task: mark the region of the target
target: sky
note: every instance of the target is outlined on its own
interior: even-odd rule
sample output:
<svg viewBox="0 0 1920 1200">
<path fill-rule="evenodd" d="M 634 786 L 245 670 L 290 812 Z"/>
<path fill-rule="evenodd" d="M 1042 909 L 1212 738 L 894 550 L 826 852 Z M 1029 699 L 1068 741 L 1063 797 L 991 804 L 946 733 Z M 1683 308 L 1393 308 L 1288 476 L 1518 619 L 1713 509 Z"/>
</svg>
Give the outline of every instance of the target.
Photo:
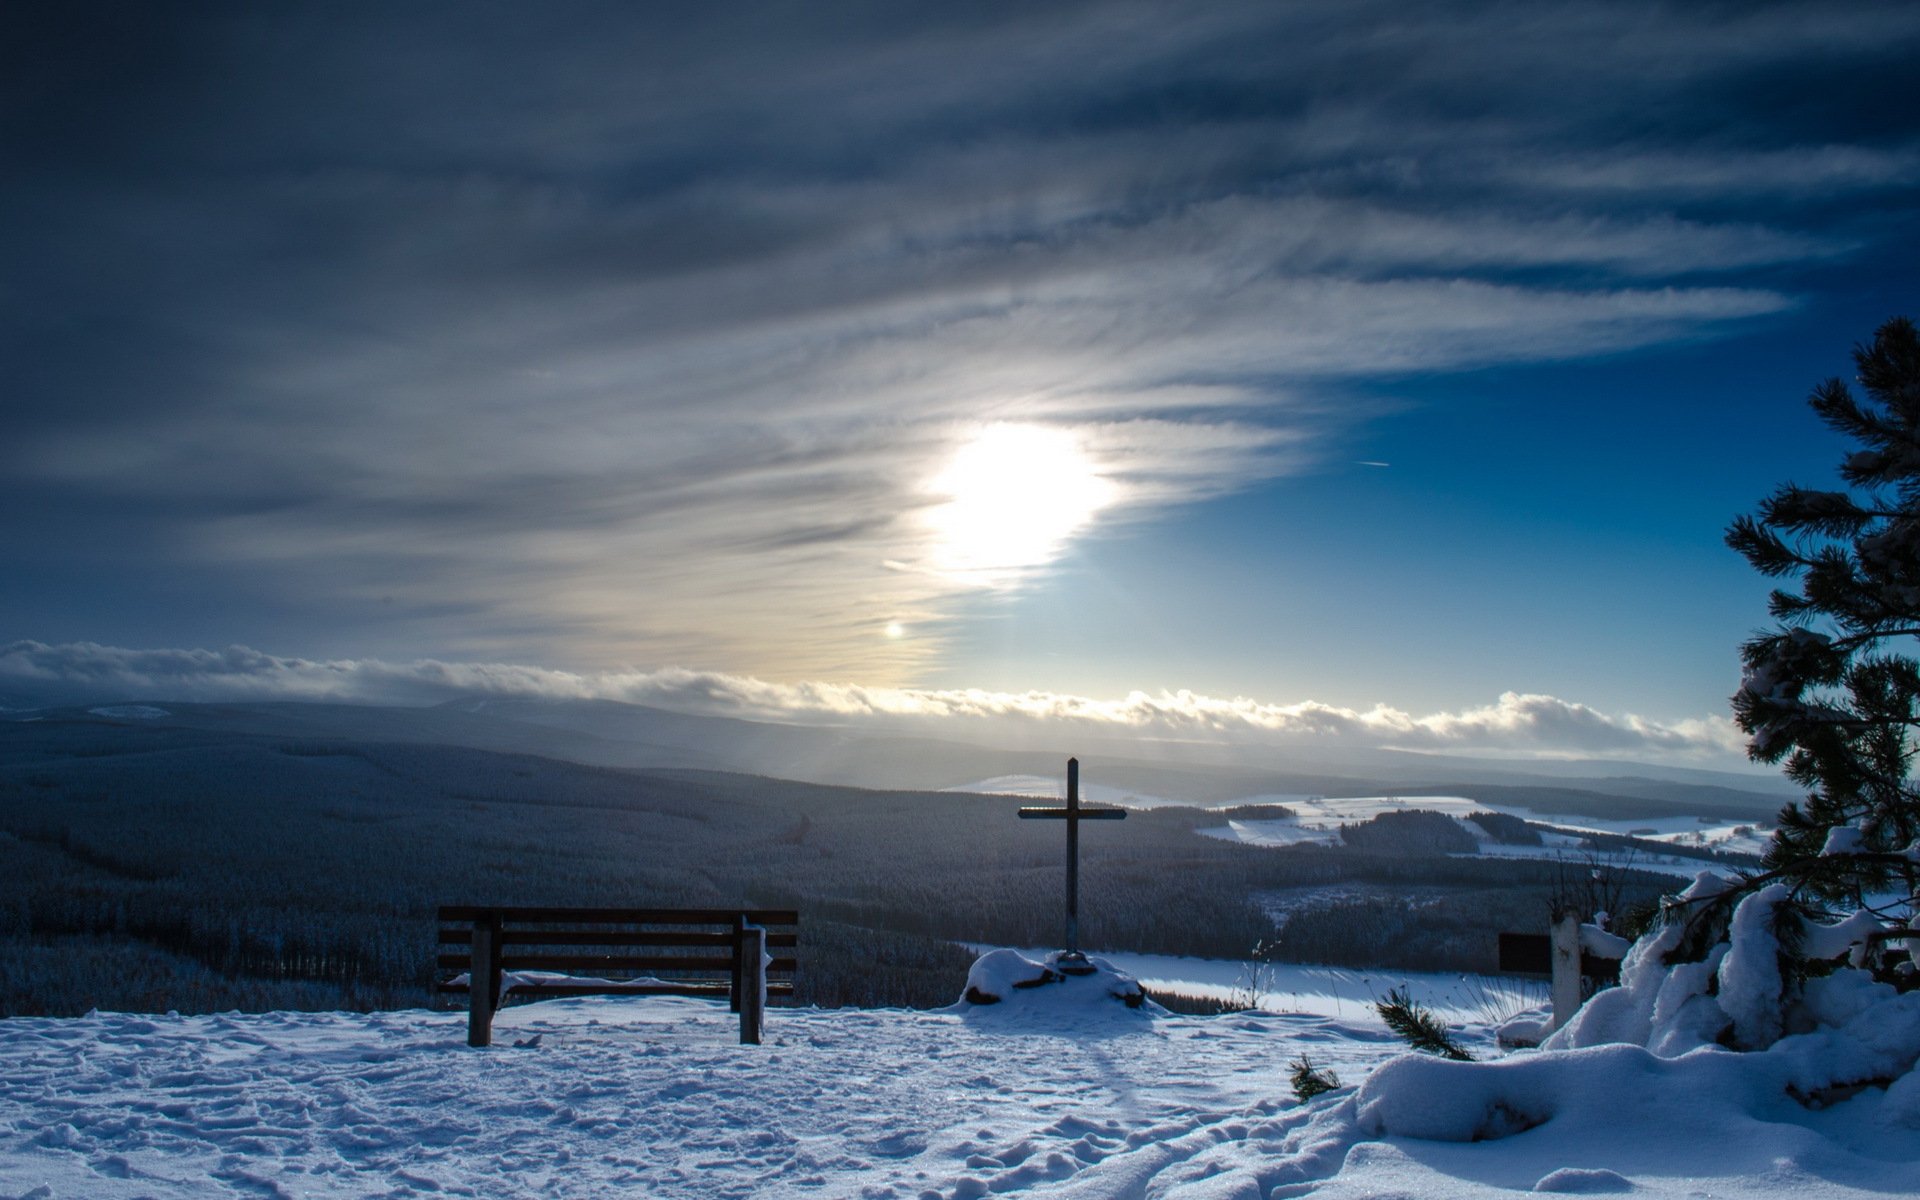
<svg viewBox="0 0 1920 1200">
<path fill-rule="evenodd" d="M 1912 313 L 1920 237 L 1919 9 L 1907 3 L 1340 3 L 12 5 L 0 12 L 0 406 L 0 693 L 78 684 L 152 698 L 241 695 L 413 700 L 476 687 L 696 704 L 758 715 L 995 711 L 1196 729 L 1338 730 L 1389 742 L 1411 730 L 1470 729 L 1475 750 L 1740 759 L 1727 711 L 1741 639 L 1764 624 L 1766 583 L 1720 543 L 1725 525 L 1781 482 L 1830 483 L 1843 448 L 1804 402 L 1886 318 Z"/>
</svg>

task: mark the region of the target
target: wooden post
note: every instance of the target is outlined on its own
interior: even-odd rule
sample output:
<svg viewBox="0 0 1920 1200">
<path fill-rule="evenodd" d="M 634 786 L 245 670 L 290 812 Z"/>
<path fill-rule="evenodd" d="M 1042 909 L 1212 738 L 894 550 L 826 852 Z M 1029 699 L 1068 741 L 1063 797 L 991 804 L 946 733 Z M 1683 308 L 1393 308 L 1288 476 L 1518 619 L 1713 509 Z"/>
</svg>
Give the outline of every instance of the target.
<svg viewBox="0 0 1920 1200">
<path fill-rule="evenodd" d="M 756 926 L 743 926 L 737 940 L 736 969 L 742 977 L 739 1005 L 741 1044 L 760 1045 L 766 999 L 766 929 Z"/>
<path fill-rule="evenodd" d="M 484 1047 L 490 1045 L 492 1021 L 499 1001 L 501 974 L 499 963 L 500 918 L 497 913 L 487 912 L 474 921 L 469 970 L 469 1021 L 468 1042 L 471 1047 Z"/>
<path fill-rule="evenodd" d="M 1079 770 L 1078 758 L 1070 758 L 1067 765 L 1067 791 L 1066 808 L 1070 811 L 1067 820 L 1066 881 L 1066 950 L 1069 955 L 1078 955 L 1078 890 Z"/>
<path fill-rule="evenodd" d="M 1577 910 L 1567 909 L 1555 912 L 1550 932 L 1552 1020 L 1550 1029 L 1558 1030 L 1570 1020 L 1580 1007 L 1582 998 L 1580 919 Z"/>
</svg>

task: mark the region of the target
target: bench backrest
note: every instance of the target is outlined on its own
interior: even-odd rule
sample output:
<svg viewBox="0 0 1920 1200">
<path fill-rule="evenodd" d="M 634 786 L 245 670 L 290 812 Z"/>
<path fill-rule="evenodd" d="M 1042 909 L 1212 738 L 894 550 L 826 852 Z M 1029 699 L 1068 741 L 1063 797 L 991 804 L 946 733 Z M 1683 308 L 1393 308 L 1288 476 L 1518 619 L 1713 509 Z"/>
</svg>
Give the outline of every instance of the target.
<svg viewBox="0 0 1920 1200">
<path fill-rule="evenodd" d="M 1502 931 L 1498 936 L 1498 972 L 1516 974 L 1550 975 L 1552 971 L 1551 939 L 1546 935 Z M 1601 958 L 1583 951 L 1580 958 L 1582 976 L 1605 983 L 1618 983 L 1621 963 L 1617 960 Z"/>
<path fill-rule="evenodd" d="M 798 913 L 792 910 L 562 908 L 453 905 L 439 908 L 439 992 L 468 992 L 468 984 L 447 979 L 471 973 L 475 925 L 490 925 L 497 930 L 495 972 L 520 975 L 507 994 L 524 998 L 606 994 L 739 996 L 739 930 L 749 925 L 767 929 L 769 996 L 793 996 L 797 963 Z"/>
</svg>

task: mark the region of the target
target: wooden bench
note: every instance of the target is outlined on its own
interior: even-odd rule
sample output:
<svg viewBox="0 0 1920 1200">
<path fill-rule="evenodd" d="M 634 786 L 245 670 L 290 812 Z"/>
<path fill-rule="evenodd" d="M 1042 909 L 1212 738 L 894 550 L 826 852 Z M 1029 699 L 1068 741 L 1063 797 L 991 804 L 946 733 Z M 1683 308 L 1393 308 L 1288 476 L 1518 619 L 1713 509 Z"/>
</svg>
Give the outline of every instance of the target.
<svg viewBox="0 0 1920 1200">
<path fill-rule="evenodd" d="M 792 997 L 796 964 L 798 913 L 791 910 L 695 910 L 479 906 L 456 905 L 439 908 L 437 969 L 455 973 L 439 979 L 437 992 L 469 996 L 469 1045 L 490 1045 L 492 1021 L 505 995 L 527 999 L 587 995 L 665 995 L 728 998 L 731 1010 L 739 1013 L 741 1044 L 759 1044 L 767 995 Z M 473 980 L 486 980 L 486 987 L 469 986 Z"/>
<path fill-rule="evenodd" d="M 1562 910 L 1552 916 L 1548 935 L 1503 932 L 1498 935 L 1498 969 L 1504 973 L 1548 975 L 1553 1013 L 1550 1028 L 1556 1031 L 1572 1018 L 1587 996 L 1589 982 L 1599 987 L 1614 984 L 1619 981 L 1620 961 L 1611 955 L 1623 952 L 1627 943 L 1593 927 L 1584 926 L 1573 910 Z M 1602 943 L 1614 943 L 1614 949 L 1602 954 L 1588 948 Z"/>
</svg>

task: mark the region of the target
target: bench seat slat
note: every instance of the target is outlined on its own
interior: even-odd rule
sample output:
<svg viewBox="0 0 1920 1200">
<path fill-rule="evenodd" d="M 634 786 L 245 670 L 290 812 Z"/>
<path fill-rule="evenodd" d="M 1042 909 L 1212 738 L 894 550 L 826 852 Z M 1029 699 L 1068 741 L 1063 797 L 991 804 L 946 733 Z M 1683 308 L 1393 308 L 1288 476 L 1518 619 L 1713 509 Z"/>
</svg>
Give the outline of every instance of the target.
<svg viewBox="0 0 1920 1200">
<path fill-rule="evenodd" d="M 532 945 L 687 947 L 732 947 L 735 935 L 732 931 L 710 932 L 503 929 L 500 940 L 502 946 Z M 443 945 L 470 945 L 472 941 L 472 927 L 441 928 L 437 941 Z M 770 948 L 794 948 L 799 943 L 796 932 L 768 933 L 767 943 Z"/>
<path fill-rule="evenodd" d="M 762 926 L 799 924 L 798 910 L 660 909 L 637 909 L 449 905 L 438 908 L 439 922 L 471 922 L 489 914 L 497 914 L 504 922 L 535 923 L 543 922 L 598 925 L 651 923 L 681 926 L 700 924 L 731 926 L 737 917 L 744 915 L 749 923 Z"/>
<path fill-rule="evenodd" d="M 676 983 L 669 981 L 635 985 L 631 987 L 611 988 L 601 984 L 556 981 L 513 986 L 505 995 L 514 998 L 595 995 L 673 995 L 707 997 L 727 997 L 728 985 L 724 983 L 698 982 Z M 467 985 L 443 985 L 440 990 L 448 992 L 464 992 L 469 990 Z"/>
<path fill-rule="evenodd" d="M 710 975 L 730 973 L 733 959 L 728 957 L 598 955 L 594 956 L 507 953 L 500 957 L 501 970 L 548 970 L 598 974 L 608 971 L 646 971 L 669 970 L 702 972 Z M 471 956 L 463 954 L 442 954 L 437 957 L 436 966 L 462 972 L 471 968 Z M 773 958 L 768 967 L 769 971 L 790 972 L 797 968 L 797 958 L 790 956 Z"/>
<path fill-rule="evenodd" d="M 704 997 L 725 997 L 730 993 L 726 983 L 677 985 L 667 982 L 657 985 L 652 984 L 618 988 L 589 984 L 548 983 L 515 987 L 507 992 L 508 997 L 607 995 L 682 995 Z M 769 996 L 790 997 L 794 996 L 794 984 L 770 982 L 767 987 Z M 436 991 L 445 994 L 465 994 L 470 990 L 467 983 L 449 983 L 436 984 Z"/>
<path fill-rule="evenodd" d="M 732 964 L 731 957 L 651 955 L 576 955 L 502 952 L 499 965 L 503 971 L 544 970 L 599 974 L 608 971 L 637 971 L 676 970 L 702 973 L 710 976 L 730 972 Z M 444 954 L 439 960 L 439 966 L 457 969 L 470 966 L 470 957 Z"/>
</svg>

